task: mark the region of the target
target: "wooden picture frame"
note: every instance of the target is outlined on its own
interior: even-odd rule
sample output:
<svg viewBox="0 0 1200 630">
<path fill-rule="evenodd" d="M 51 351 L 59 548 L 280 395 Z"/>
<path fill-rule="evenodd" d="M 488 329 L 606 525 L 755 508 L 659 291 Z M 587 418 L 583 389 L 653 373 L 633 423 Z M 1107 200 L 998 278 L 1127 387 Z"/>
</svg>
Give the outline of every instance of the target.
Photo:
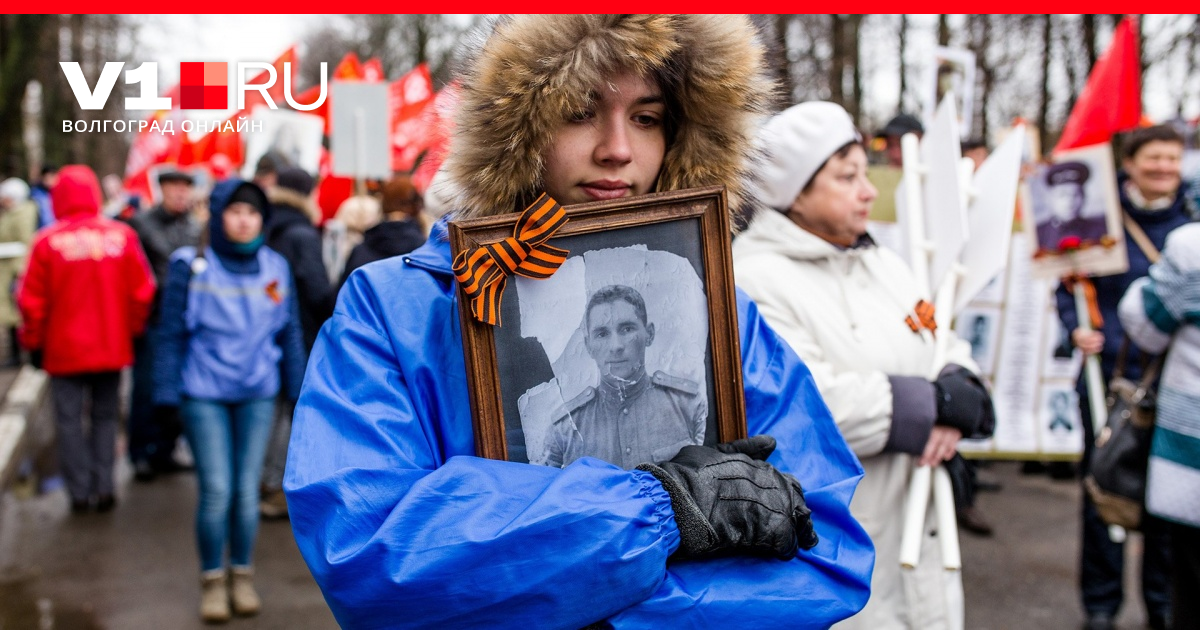
<svg viewBox="0 0 1200 630">
<path fill-rule="evenodd" d="M 571 251 L 555 275 L 540 281 L 510 275 L 500 304 L 501 326 L 477 322 L 460 286 L 459 311 L 477 455 L 485 458 L 563 466 L 581 455 L 596 456 L 627 468 L 644 461 L 669 459 L 681 446 L 675 442 L 677 416 L 695 429 L 703 405 L 703 444 L 713 444 L 747 436 L 728 211 L 723 186 L 660 193 L 564 207 L 569 219 L 546 244 Z M 511 237 L 520 212 L 507 215 L 449 222 L 449 235 L 453 256 Z M 615 349 L 604 322 L 616 321 L 613 309 L 633 309 L 621 312 L 637 314 L 636 298 L 601 300 L 628 287 L 643 298 L 639 343 Z M 620 423 L 621 413 L 627 418 L 668 417 L 661 425 Z M 625 348 L 641 348 L 641 361 L 624 357 Z M 675 411 L 650 413 L 652 404 Z M 585 438 L 589 430 L 605 437 Z M 659 431 L 654 438 L 645 437 L 646 431 Z"/>
</svg>

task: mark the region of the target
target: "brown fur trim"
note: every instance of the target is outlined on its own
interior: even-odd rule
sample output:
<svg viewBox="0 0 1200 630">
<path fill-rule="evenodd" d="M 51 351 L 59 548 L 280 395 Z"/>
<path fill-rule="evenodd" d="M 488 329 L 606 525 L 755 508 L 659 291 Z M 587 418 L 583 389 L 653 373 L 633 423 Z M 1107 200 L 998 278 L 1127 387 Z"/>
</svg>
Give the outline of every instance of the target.
<svg viewBox="0 0 1200 630">
<path fill-rule="evenodd" d="M 763 49 L 749 20 L 739 16 L 668 15 L 575 15 L 567 16 L 519 16 L 502 20 L 461 76 L 462 93 L 454 136 L 446 165 L 457 216 L 467 218 L 514 212 L 540 192 L 543 169 L 542 155 L 554 132 L 571 114 L 587 107 L 590 93 L 614 70 L 623 69 L 665 77 L 681 112 L 656 190 L 663 191 L 722 184 L 727 187 L 731 212 L 755 204 L 752 189 L 754 134 L 771 104 L 774 84 L 765 71 Z"/>
<path fill-rule="evenodd" d="M 321 212 L 313 202 L 310 197 L 293 190 L 276 186 L 268 190 L 267 195 L 269 203 L 273 204 L 286 205 L 302 210 L 306 217 L 315 225 L 319 220 L 321 216 Z"/>
</svg>

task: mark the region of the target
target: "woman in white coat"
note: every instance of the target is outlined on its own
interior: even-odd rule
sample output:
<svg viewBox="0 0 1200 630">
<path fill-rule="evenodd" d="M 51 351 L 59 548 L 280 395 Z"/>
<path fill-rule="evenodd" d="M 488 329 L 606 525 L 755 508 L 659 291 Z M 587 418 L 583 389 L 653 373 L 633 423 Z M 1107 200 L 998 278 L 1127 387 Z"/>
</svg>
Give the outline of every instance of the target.
<svg viewBox="0 0 1200 630">
<path fill-rule="evenodd" d="M 861 138 L 844 109 L 834 103 L 812 102 L 793 106 L 766 123 L 759 138 L 768 157 L 762 173 L 766 204 L 776 210 L 762 210 L 733 244 L 736 282 L 756 301 L 764 317 L 808 365 L 845 439 L 861 460 L 866 473 L 850 507 L 878 548 L 870 598 L 864 610 L 838 627 L 878 630 L 897 628 L 961 628 L 963 623 L 961 577 L 943 570 L 933 515 L 926 520 L 920 564 L 916 570 L 901 570 L 899 552 L 905 496 L 913 464 L 935 465 L 954 456 L 959 438 L 990 435 L 995 419 L 989 394 L 976 375 L 968 344 L 953 336 L 938 379 L 930 382 L 935 356 L 931 318 L 917 306 L 922 297 L 907 264 L 892 252 L 878 247 L 866 232 L 868 214 L 878 193 L 866 177 L 867 161 Z"/>
</svg>

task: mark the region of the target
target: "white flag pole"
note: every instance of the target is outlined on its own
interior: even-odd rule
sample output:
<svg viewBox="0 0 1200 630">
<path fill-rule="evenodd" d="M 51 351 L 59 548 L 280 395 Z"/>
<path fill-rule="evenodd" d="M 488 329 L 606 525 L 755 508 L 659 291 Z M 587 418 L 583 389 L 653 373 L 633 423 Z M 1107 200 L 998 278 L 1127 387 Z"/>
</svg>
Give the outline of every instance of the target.
<svg viewBox="0 0 1200 630">
<path fill-rule="evenodd" d="M 907 230 L 911 268 L 919 291 L 922 295 L 929 295 L 929 265 L 930 249 L 925 232 L 923 186 L 924 166 L 921 159 L 917 135 L 909 133 L 900 138 L 903 160 L 903 181 L 906 202 Z M 926 466 L 916 466 L 910 479 L 905 508 L 899 558 L 902 567 L 914 568 L 919 564 L 922 534 L 931 488 L 931 469 Z"/>
</svg>

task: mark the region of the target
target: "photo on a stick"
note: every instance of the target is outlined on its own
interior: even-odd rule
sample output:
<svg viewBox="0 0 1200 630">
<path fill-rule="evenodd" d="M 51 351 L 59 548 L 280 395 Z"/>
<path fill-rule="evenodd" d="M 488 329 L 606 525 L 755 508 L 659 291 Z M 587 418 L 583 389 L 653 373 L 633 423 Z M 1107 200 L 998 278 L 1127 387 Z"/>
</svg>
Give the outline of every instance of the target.
<svg viewBox="0 0 1200 630">
<path fill-rule="evenodd" d="M 1128 267 L 1122 221 L 1122 213 L 1117 195 L 1115 170 L 1111 149 L 1107 143 L 1064 152 L 1056 154 L 1053 163 L 1039 164 L 1027 178 L 1024 186 L 1023 221 L 1026 234 L 1033 244 L 1033 272 L 1035 277 L 1055 278 L 1073 274 L 1100 276 L 1121 273 Z"/>
</svg>

